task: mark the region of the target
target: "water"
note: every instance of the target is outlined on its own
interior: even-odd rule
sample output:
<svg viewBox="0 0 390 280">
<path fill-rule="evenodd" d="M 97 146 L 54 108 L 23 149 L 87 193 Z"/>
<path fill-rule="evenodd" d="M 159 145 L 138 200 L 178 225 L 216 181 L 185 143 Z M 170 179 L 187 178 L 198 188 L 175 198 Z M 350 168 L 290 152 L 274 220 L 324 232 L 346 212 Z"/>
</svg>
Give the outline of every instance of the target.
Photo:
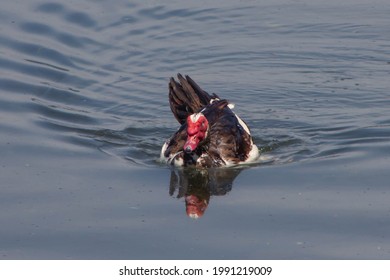
<svg viewBox="0 0 390 280">
<path fill-rule="evenodd" d="M 3 3 L 0 13 L 0 228 L 0 259 L 354 259 L 388 259 L 390 255 L 390 112 L 390 18 L 388 1 L 331 1 L 326 3 L 307 1 L 223 1 L 194 1 L 190 3 L 179 1 L 103 1 L 49 2 L 33 0 Z M 178 126 L 168 106 L 167 81 L 178 72 L 189 75 L 207 91 L 214 92 L 236 104 L 235 110 L 249 125 L 262 154 L 261 162 L 245 169 L 211 170 L 205 173 L 172 170 L 158 162 L 160 147 Z M 196 220 L 187 217 L 186 211 L 201 211 L 204 215 Z"/>
</svg>

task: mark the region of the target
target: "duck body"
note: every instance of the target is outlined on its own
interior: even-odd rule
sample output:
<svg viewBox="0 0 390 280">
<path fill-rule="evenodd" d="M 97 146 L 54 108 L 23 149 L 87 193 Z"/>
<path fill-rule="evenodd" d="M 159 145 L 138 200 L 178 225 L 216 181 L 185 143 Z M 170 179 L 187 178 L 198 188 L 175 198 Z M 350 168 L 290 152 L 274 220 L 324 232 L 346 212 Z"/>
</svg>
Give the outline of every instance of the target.
<svg viewBox="0 0 390 280">
<path fill-rule="evenodd" d="M 214 167 L 228 166 L 245 163 L 249 163 L 256 160 L 259 155 L 258 147 L 254 144 L 248 126 L 232 110 L 233 105 L 224 99 L 221 99 L 215 94 L 210 95 L 199 87 L 189 76 L 184 77 L 178 73 L 179 84 L 172 77 L 169 84 L 169 97 L 171 110 L 180 124 L 179 128 L 164 144 L 161 150 L 161 160 L 170 165 L 179 166 Z"/>
</svg>

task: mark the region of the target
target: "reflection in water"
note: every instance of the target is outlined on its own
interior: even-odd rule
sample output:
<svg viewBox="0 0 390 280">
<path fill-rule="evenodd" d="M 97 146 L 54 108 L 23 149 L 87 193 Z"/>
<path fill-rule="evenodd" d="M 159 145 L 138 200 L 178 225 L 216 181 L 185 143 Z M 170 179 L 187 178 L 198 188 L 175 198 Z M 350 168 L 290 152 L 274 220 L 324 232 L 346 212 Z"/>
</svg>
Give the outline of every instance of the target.
<svg viewBox="0 0 390 280">
<path fill-rule="evenodd" d="M 242 169 L 234 168 L 214 168 L 208 169 L 186 168 L 181 169 L 173 169 L 171 173 L 169 193 L 172 197 L 177 190 L 177 198 L 185 197 L 186 209 L 187 215 L 192 218 L 199 218 L 203 215 L 208 205 L 211 196 L 214 195 L 219 196 L 227 194 L 232 188 L 233 182 Z"/>
</svg>

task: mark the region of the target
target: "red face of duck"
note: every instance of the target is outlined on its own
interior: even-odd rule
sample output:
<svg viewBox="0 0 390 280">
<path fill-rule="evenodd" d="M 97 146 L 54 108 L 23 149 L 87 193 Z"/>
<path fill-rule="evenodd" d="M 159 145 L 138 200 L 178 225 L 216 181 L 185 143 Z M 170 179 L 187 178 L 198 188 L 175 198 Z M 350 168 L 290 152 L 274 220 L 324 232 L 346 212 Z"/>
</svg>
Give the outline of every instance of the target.
<svg viewBox="0 0 390 280">
<path fill-rule="evenodd" d="M 194 195 L 189 195 L 185 197 L 186 207 L 186 212 L 188 217 L 196 219 L 202 217 L 206 209 L 208 204 L 206 200 L 202 200 L 202 199 Z"/>
<path fill-rule="evenodd" d="M 201 113 L 197 113 L 189 116 L 188 115 L 187 122 L 187 134 L 188 136 L 185 144 L 184 145 L 184 150 L 186 153 L 190 153 L 194 151 L 198 146 L 200 142 L 204 140 L 207 136 L 208 126 L 208 122 L 205 116 Z"/>
</svg>

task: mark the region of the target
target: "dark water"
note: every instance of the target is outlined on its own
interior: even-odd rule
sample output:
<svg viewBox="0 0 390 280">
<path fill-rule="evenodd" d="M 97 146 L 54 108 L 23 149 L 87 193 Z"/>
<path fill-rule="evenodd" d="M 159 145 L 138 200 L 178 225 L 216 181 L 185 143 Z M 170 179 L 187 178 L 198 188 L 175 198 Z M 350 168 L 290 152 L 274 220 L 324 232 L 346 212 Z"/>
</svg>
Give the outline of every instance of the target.
<svg viewBox="0 0 390 280">
<path fill-rule="evenodd" d="M 3 2 L 0 16 L 0 259 L 240 259 L 390 259 L 390 7 L 386 1 L 323 1 L 319 4 L 308 1 L 193 1 L 102 1 L 48 2 L 35 0 Z M 161 144 L 178 127 L 167 104 L 167 81 L 178 72 L 189 75 L 210 92 L 214 92 L 236 104 L 235 110 L 249 125 L 262 154 L 261 162 L 249 168 L 203 172 L 171 170 L 158 162 Z M 196 221 L 186 216 L 186 202 L 195 197 L 203 207 L 204 215 Z"/>
</svg>

